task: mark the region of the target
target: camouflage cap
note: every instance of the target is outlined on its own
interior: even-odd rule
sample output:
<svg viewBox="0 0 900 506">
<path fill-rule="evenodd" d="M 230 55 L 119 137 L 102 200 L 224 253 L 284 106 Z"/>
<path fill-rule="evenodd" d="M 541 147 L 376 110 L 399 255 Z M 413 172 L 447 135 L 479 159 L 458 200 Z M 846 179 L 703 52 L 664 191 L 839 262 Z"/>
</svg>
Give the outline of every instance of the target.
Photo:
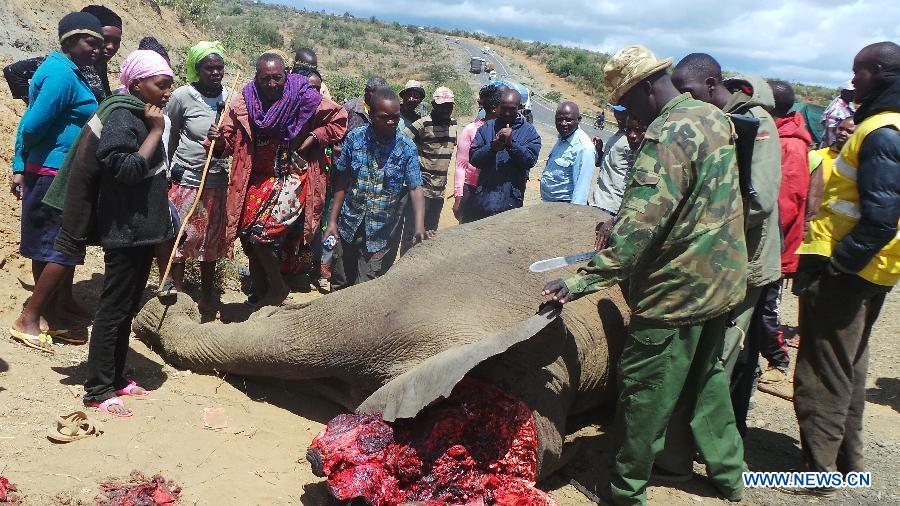
<svg viewBox="0 0 900 506">
<path fill-rule="evenodd" d="M 610 102 L 614 104 L 637 83 L 661 70 L 667 69 L 672 63 L 672 59 L 659 60 L 649 49 L 641 45 L 631 45 L 620 50 L 604 65 L 604 84 L 607 90 L 610 90 Z"/>
</svg>

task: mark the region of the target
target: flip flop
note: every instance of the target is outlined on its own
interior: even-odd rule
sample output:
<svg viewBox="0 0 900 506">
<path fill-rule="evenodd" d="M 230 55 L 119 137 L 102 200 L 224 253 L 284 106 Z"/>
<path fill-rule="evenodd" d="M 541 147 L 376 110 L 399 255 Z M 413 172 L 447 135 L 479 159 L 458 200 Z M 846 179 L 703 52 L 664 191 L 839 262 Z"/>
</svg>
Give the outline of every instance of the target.
<svg viewBox="0 0 900 506">
<path fill-rule="evenodd" d="M 83 411 L 76 411 L 67 415 L 58 417 L 56 428 L 50 430 L 47 436 L 51 441 L 62 443 L 66 443 L 94 436 L 98 436 L 103 433 L 103 429 L 97 424 L 94 424 Z"/>
<path fill-rule="evenodd" d="M 113 405 L 124 406 L 124 402 L 118 397 L 113 397 L 100 403 L 96 402 L 85 402 L 85 406 L 95 408 L 102 412 L 118 418 L 127 418 L 133 416 L 133 412 L 130 411 L 126 413 L 115 413 L 110 411 L 109 407 Z"/>
<path fill-rule="evenodd" d="M 151 392 L 145 389 L 143 393 L 137 393 L 139 394 L 132 393 L 135 388 L 143 388 L 138 385 L 134 380 L 130 380 L 127 386 L 121 389 L 115 391 L 116 394 L 122 396 L 127 396 L 139 398 L 149 396 Z"/>
<path fill-rule="evenodd" d="M 55 354 L 55 351 L 52 346 L 53 342 L 52 337 L 46 333 L 42 332 L 36 336 L 22 332 L 10 327 L 9 331 L 12 338 L 20 342 L 26 346 L 35 349 L 51 354 Z"/>
</svg>

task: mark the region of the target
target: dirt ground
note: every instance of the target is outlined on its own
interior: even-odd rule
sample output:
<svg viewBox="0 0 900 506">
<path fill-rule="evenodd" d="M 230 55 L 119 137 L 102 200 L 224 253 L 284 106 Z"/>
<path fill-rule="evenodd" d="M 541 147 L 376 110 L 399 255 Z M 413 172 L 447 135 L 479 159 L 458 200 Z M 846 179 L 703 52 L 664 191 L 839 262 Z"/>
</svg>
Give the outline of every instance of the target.
<svg viewBox="0 0 900 506">
<path fill-rule="evenodd" d="M 19 486 L 25 504 L 92 504 L 99 491 L 97 484 L 108 476 L 125 476 L 134 468 L 150 475 L 158 472 L 184 487 L 181 504 L 332 505 L 321 479 L 314 477 L 304 458 L 307 447 L 327 421 L 342 410 L 302 384 L 194 374 L 172 368 L 143 343 L 132 339 L 128 373 L 154 392 L 147 399 L 128 402 L 136 415 L 130 419 L 116 419 L 88 410 L 88 415 L 104 424 L 103 436 L 63 445 L 51 443 L 46 437 L 57 416 L 81 410 L 87 346 L 58 346 L 51 356 L 0 338 L 0 474 Z M 900 479 L 900 353 L 897 348 L 900 296 L 890 295 L 872 337 L 865 424 L 866 454 L 874 482 L 871 489 L 840 493 L 834 504 L 899 504 L 900 496 L 892 486 Z M 568 437 L 574 451 L 570 464 L 542 485 L 564 505 L 591 505 L 590 495 L 605 479 L 605 465 L 611 454 L 608 431 L 614 407 L 609 406 L 574 421 L 578 430 Z M 747 444 L 747 462 L 751 470 L 789 470 L 801 464 L 797 430 L 791 402 L 758 391 Z M 31 290 L 30 264 L 18 255 L 19 204 L 5 189 L 0 192 L 0 326 L 11 324 Z M 680 506 L 723 503 L 701 477 L 676 487 L 652 483 L 648 503 Z M 76 297 L 87 306 L 96 306 L 102 281 L 102 256 L 99 250 L 90 250 L 85 266 L 76 271 Z M 20 104 L 12 101 L 5 86 L 0 86 L 0 167 L 7 170 Z M 40 23 L 37 9 L 18 9 L 20 0 L 0 7 L 6 21 L 0 30 L 16 41 Z M 744 504 L 803 504 L 815 502 L 771 491 L 748 491 Z M 222 298 L 232 315 L 238 315 L 243 297 L 231 283 Z M 796 325 L 796 300 L 784 294 L 783 324 Z M 153 19 L 152 9 L 137 1 L 141 14 L 126 17 L 126 28 Z M 206 409 L 217 410 L 228 426 L 217 429 L 206 427 L 203 414 Z M 556 133 L 542 128 L 545 145 L 538 167 L 542 166 Z M 529 204 L 537 201 L 537 169 L 531 179 L 526 197 Z M 442 216 L 441 228 L 454 225 L 449 199 Z M 314 293 L 293 293 L 290 301 L 299 303 L 321 295 Z M 90 321 L 72 329 L 87 336 Z M 23 55 L 0 51 L 2 62 Z M 45 50 L 42 46 L 26 47 L 29 54 Z M 62 9 L 62 1 L 50 1 L 52 8 Z M 114 8 L 125 2 L 109 2 Z"/>
</svg>

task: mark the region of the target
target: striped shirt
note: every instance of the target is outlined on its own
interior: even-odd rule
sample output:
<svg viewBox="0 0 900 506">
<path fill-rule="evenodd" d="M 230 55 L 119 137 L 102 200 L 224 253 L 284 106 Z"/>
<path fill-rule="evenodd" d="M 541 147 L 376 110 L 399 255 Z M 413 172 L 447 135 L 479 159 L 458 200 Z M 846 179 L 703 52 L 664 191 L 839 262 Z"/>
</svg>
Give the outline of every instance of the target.
<svg viewBox="0 0 900 506">
<path fill-rule="evenodd" d="M 409 125 L 404 133 L 415 142 L 418 152 L 423 184 L 423 193 L 426 198 L 443 199 L 446 187 L 450 163 L 457 140 L 457 122 L 451 118 L 449 124 L 435 124 L 430 115 L 422 118 Z"/>
</svg>

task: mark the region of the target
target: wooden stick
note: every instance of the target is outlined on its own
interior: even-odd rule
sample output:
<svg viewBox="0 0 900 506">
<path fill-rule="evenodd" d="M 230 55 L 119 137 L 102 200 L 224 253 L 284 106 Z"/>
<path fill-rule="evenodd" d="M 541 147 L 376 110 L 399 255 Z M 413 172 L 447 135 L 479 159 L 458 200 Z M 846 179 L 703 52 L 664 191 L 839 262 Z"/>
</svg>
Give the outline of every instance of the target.
<svg viewBox="0 0 900 506">
<path fill-rule="evenodd" d="M 164 286 L 169 276 L 172 265 L 177 251 L 178 245 L 183 235 L 188 222 L 195 210 L 201 198 L 216 142 L 216 138 L 211 142 L 204 167 L 201 175 L 201 179 L 199 185 L 195 198 L 187 214 L 183 219 L 170 254 L 166 268 L 160 280 L 160 288 L 158 292 L 158 296 L 163 295 L 162 287 Z M 236 87 L 241 74 L 239 69 L 231 87 L 223 110 L 216 127 L 220 129 L 226 117 L 235 94 Z"/>
</svg>

